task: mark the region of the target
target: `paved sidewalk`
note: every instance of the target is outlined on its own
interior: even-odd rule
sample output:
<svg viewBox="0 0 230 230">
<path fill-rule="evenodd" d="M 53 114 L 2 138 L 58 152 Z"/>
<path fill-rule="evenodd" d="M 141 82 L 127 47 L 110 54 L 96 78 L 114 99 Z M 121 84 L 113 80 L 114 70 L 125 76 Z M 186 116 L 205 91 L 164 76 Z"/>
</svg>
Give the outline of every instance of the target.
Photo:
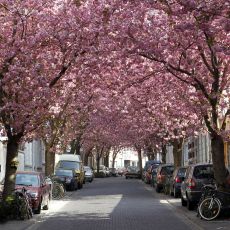
<svg viewBox="0 0 230 230">
<path fill-rule="evenodd" d="M 23 220 L 25 221 L 19 220 L 9 221 L 5 223 L 0 223 L 0 229 L 3 230 L 25 230 L 29 228 L 31 226 L 37 222 L 36 219 L 37 218 L 34 218 L 30 220 Z"/>
<path fill-rule="evenodd" d="M 216 220 L 211 221 L 207 221 L 203 220 L 198 217 L 197 216 L 196 210 L 192 211 L 188 211 L 186 207 L 182 207 L 180 198 L 174 198 L 168 195 L 165 195 L 161 193 L 159 194 L 155 192 L 154 188 L 148 185 L 144 184 L 144 182 L 142 182 L 147 190 L 153 193 L 154 197 L 158 197 L 162 202 L 163 203 L 171 205 L 171 206 L 177 213 L 193 223 L 197 225 L 197 229 L 204 230 L 230 230 L 230 215 L 227 217 L 221 217 Z"/>
<path fill-rule="evenodd" d="M 186 207 L 182 207 L 181 204 L 180 199 L 176 199 L 172 197 L 161 194 L 156 193 L 154 189 L 148 185 L 139 180 L 132 180 L 125 183 L 123 182 L 123 187 L 129 183 L 133 191 L 127 191 L 127 194 L 130 194 L 130 198 L 128 200 L 124 200 L 124 207 L 114 212 L 113 210 L 113 214 L 118 215 L 120 223 L 124 224 L 123 219 L 121 221 L 121 213 L 124 212 L 128 215 L 131 214 L 135 207 L 125 210 L 129 200 L 131 199 L 130 205 L 138 201 L 139 197 L 134 194 L 133 188 L 144 194 L 142 189 L 146 189 L 150 193 L 144 195 L 147 196 L 151 199 L 151 193 L 153 202 L 152 205 L 156 205 L 156 201 L 161 204 L 157 209 L 163 208 L 167 206 L 181 221 L 186 223 L 194 227 L 191 229 L 200 230 L 230 230 L 230 218 L 220 218 L 214 221 L 210 221 L 210 222 L 202 220 L 196 216 L 196 211 L 188 211 Z M 52 217 L 52 213 L 58 216 L 58 208 L 63 211 L 62 206 L 64 207 L 71 200 L 76 201 L 78 205 L 76 207 L 81 206 L 85 208 L 80 210 L 86 212 L 84 213 L 88 213 L 92 208 L 90 204 L 86 205 L 87 202 L 92 202 L 95 204 L 102 200 L 106 204 L 106 194 L 103 195 L 103 197 L 99 196 L 95 199 L 91 199 L 94 197 L 88 196 L 93 194 L 101 191 L 97 183 L 93 185 L 89 185 L 91 189 L 87 189 L 86 185 L 86 189 L 73 194 L 69 193 L 65 199 L 61 201 L 52 201 L 51 209 L 48 211 L 44 211 L 39 215 L 34 215 L 33 219 L 21 221 L 9 221 L 3 224 L 0 224 L 0 230 L 31 230 L 42 224 L 45 221 Z M 109 186 L 105 186 L 105 190 L 112 186 L 115 186 L 113 192 L 114 190 L 114 194 L 120 194 L 115 191 L 116 188 L 118 191 L 121 186 L 117 186 L 112 181 Z M 140 208 L 144 208 L 142 211 L 146 209 L 149 206 L 144 202 L 147 197 L 143 197 L 143 200 L 139 204 Z M 84 218 L 79 218 L 77 225 L 86 223 Z M 88 218 L 88 222 L 92 224 L 92 219 L 99 221 L 98 217 L 96 219 L 92 218 Z M 147 214 L 146 215 L 153 213 L 154 210 L 146 210 Z M 110 201 L 110 196 L 114 196 L 108 191 L 107 197 Z M 114 197 L 109 203 L 110 207 L 114 201 Z M 75 220 L 79 213 L 73 216 Z M 157 226 L 156 219 L 154 222 L 154 226 Z M 104 216 L 104 222 L 108 221 Z M 91 194 L 91 193 L 93 189 L 95 191 Z M 100 209 L 98 212 L 104 211 Z M 155 210 L 157 215 L 158 210 Z M 67 207 L 71 209 L 70 205 Z M 102 216 L 100 221 L 103 220 Z M 48 224 L 49 228 L 51 226 Z M 62 218 L 61 216 L 58 218 Z M 127 187 L 128 190 L 128 184 Z M 146 225 L 146 219 L 145 222 Z M 95 227 L 96 230 L 96 224 Z"/>
</svg>

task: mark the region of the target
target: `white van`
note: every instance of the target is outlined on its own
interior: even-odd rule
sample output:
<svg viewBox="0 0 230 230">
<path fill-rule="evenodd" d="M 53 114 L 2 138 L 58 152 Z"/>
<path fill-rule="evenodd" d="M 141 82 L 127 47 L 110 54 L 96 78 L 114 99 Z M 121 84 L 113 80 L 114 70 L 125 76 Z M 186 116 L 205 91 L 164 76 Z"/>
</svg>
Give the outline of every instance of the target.
<svg viewBox="0 0 230 230">
<path fill-rule="evenodd" d="M 59 160 L 56 166 L 56 169 L 60 168 L 67 169 L 74 169 L 76 173 L 78 181 L 78 188 L 82 188 L 85 181 L 83 165 L 81 160 L 81 156 L 80 155 L 68 154 L 63 154 L 59 156 Z"/>
<path fill-rule="evenodd" d="M 74 161 L 81 162 L 82 160 L 81 161 L 81 156 L 80 155 L 68 154 L 63 154 L 59 156 L 59 161 L 64 160 L 70 161 Z"/>
</svg>

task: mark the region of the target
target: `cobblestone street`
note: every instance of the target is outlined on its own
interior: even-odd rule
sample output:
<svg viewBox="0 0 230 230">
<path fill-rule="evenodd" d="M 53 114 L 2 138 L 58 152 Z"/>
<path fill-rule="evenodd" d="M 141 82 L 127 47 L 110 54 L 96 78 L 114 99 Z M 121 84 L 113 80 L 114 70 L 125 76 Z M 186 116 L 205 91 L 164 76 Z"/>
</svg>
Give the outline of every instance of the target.
<svg viewBox="0 0 230 230">
<path fill-rule="evenodd" d="M 127 180 L 124 178 L 113 178 L 97 179 L 91 184 L 87 184 L 84 189 L 72 194 L 69 198 L 63 201 L 55 201 L 49 212 L 41 217 L 41 218 L 31 229 L 54 229 L 56 230 L 60 229 L 96 230 L 116 230 L 120 229 L 129 230 L 136 230 L 163 229 L 165 230 L 170 229 L 172 230 L 197 229 L 197 226 L 183 217 L 174 212 L 171 205 L 163 200 L 154 197 L 153 193 L 145 189 L 145 187 L 141 181 L 133 179 Z"/>
<path fill-rule="evenodd" d="M 28 221 L 12 221 L 0 226 L 2 230 L 11 230 L 15 229 L 20 230 L 76 230 L 147 230 L 151 229 L 162 230 L 181 230 L 187 229 L 202 230 L 229 229 L 230 224 L 229 220 L 220 220 L 209 222 L 201 220 L 196 217 L 195 211 L 188 211 L 185 207 L 181 207 L 180 199 L 173 199 L 169 196 L 162 194 L 156 194 L 154 190 L 150 186 L 145 184 L 140 180 L 133 179 L 127 180 L 123 177 L 109 178 L 97 179 L 92 183 L 87 183 L 82 190 L 75 192 L 67 192 L 66 198 L 58 201 L 52 201 L 49 211 L 42 211 L 42 215 L 35 215 L 34 218 Z"/>
</svg>

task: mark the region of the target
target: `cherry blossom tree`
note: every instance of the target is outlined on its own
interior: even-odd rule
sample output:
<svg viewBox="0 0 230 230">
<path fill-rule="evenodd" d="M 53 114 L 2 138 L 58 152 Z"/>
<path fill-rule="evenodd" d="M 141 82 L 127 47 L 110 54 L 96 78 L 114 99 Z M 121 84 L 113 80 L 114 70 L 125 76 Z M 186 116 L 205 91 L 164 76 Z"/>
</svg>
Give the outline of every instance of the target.
<svg viewBox="0 0 230 230">
<path fill-rule="evenodd" d="M 107 7 L 108 23 L 110 25 L 108 34 L 110 38 L 116 45 L 117 52 L 124 52 L 124 57 L 138 55 L 153 63 L 152 69 L 156 71 L 162 71 L 157 76 L 168 76 L 167 82 L 170 87 L 178 87 L 173 83 L 179 80 L 184 85 L 180 85 L 181 92 L 189 92 L 188 98 L 192 103 L 192 107 L 188 106 L 186 110 L 193 110 L 195 105 L 198 118 L 201 114 L 211 138 L 212 154 L 215 178 L 220 187 L 224 187 L 226 172 L 224 162 L 224 138 L 227 138 L 228 132 L 225 130 L 226 126 L 226 120 L 229 115 L 229 47 L 228 43 L 229 25 L 229 3 L 223 0 L 197 1 L 190 0 L 162 1 L 116 1 L 112 3 Z M 173 123 L 172 129 L 177 130 L 178 123 Z M 136 67 L 142 70 L 141 66 L 139 62 Z M 177 111 L 177 103 L 174 110 Z"/>
<path fill-rule="evenodd" d="M 86 55 L 93 51 L 94 53 L 94 48 L 99 29 L 96 29 L 97 19 L 90 9 L 91 5 L 81 1 L 79 5 L 74 1 L 57 1 L 45 0 L 37 1 L 33 0 L 13 1 L 0 0 L 1 13 L 0 18 L 1 25 L 0 50 L 0 78 L 1 82 L 0 89 L 1 122 L 4 126 L 4 130 L 8 138 L 7 149 L 6 171 L 3 198 L 5 199 L 11 192 L 14 187 L 17 162 L 18 147 L 21 140 L 30 136 L 45 120 L 47 111 L 49 111 L 50 107 L 55 105 L 54 99 L 64 83 L 70 81 L 75 82 L 74 77 L 81 69 L 80 67 L 82 62 L 86 62 Z"/>
</svg>

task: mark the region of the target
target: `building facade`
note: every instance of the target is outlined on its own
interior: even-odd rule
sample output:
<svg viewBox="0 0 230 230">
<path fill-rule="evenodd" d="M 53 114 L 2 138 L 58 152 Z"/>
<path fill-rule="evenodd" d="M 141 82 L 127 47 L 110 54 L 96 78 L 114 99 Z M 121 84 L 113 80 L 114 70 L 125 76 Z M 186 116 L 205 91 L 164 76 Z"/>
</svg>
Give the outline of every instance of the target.
<svg viewBox="0 0 230 230">
<path fill-rule="evenodd" d="M 43 142 L 40 140 L 33 140 L 33 141 L 20 146 L 18 154 L 18 159 L 19 163 L 17 171 L 44 171 L 45 165 L 45 148 Z M 6 155 L 6 147 L 7 139 L 2 137 L 1 136 L 0 143 L 0 181 L 4 180 L 5 175 Z"/>
</svg>

